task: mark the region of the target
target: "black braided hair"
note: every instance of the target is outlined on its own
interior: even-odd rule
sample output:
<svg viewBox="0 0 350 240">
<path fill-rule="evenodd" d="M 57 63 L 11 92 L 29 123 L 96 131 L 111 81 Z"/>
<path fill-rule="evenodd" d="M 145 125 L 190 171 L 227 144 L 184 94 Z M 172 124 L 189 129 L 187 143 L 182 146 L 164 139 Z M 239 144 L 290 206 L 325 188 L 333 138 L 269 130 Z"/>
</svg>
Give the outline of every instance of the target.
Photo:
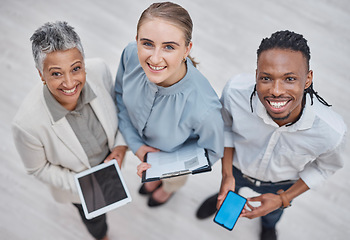
<svg viewBox="0 0 350 240">
<path fill-rule="evenodd" d="M 250 104 L 251 110 L 253 113 L 253 109 L 252 102 L 253 96 L 257 95 L 256 94 L 256 85 L 255 83 L 253 91 L 250 97 Z"/>
<path fill-rule="evenodd" d="M 307 70 L 309 70 L 309 62 L 311 57 L 310 52 L 309 46 L 307 44 L 307 40 L 300 34 L 287 30 L 283 31 L 278 31 L 272 34 L 270 38 L 264 38 L 261 42 L 259 47 L 257 51 L 257 58 L 258 60 L 262 52 L 268 50 L 276 48 L 279 49 L 288 49 L 301 52 L 305 58 L 307 66 Z M 313 105 L 313 96 L 315 95 L 320 102 L 326 106 L 330 107 L 331 105 L 326 102 L 313 88 L 313 83 L 308 87 L 308 88 L 304 90 L 304 98 L 306 98 L 306 94 L 309 94 L 311 99 L 311 105 Z M 253 112 L 252 102 L 252 98 L 256 95 L 256 84 L 252 93 L 250 97 L 250 103 L 251 111 Z"/>
<path fill-rule="evenodd" d="M 327 101 L 322 98 L 313 88 L 313 83 L 311 83 L 311 84 L 308 88 L 304 90 L 304 97 L 305 99 L 307 92 L 310 96 L 311 100 L 311 105 L 313 105 L 313 95 L 315 95 L 318 101 L 325 105 L 325 106 L 330 107 L 333 105 L 328 104 Z"/>
</svg>

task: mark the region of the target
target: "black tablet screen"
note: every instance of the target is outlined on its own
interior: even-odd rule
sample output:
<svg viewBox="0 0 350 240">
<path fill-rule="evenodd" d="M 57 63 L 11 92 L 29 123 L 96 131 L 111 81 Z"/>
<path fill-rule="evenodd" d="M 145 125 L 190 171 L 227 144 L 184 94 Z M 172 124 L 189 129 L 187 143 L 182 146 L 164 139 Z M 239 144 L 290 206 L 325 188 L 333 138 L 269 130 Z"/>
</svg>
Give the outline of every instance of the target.
<svg viewBox="0 0 350 240">
<path fill-rule="evenodd" d="M 126 198 L 128 197 L 124 189 L 121 181 L 117 171 L 114 165 L 112 165 L 95 172 L 79 178 L 78 180 L 85 200 L 88 212 L 90 213 L 104 207 Z"/>
</svg>

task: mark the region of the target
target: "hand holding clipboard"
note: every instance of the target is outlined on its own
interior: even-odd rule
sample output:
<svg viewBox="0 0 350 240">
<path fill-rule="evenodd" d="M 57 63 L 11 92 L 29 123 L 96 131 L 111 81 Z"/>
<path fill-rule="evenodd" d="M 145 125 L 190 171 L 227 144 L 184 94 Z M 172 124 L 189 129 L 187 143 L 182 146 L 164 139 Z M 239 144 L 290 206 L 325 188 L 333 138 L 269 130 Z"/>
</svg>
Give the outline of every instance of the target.
<svg viewBox="0 0 350 240">
<path fill-rule="evenodd" d="M 196 140 L 186 143 L 177 150 L 173 152 L 151 152 L 147 153 L 145 160 L 148 164 L 143 163 L 138 166 L 138 171 L 139 175 L 142 171 L 142 182 L 154 181 L 166 178 L 170 178 L 187 174 L 194 174 L 209 171 L 211 171 L 211 165 L 209 160 L 205 149 L 198 147 Z"/>
</svg>

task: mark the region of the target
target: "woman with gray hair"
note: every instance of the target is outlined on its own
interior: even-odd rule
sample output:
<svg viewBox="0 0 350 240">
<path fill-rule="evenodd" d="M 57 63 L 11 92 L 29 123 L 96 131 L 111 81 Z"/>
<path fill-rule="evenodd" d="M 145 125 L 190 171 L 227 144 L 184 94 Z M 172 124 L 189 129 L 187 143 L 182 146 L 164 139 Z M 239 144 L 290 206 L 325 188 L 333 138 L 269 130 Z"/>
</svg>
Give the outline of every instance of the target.
<svg viewBox="0 0 350 240">
<path fill-rule="evenodd" d="M 97 239 L 108 239 L 106 219 L 105 215 L 89 220 L 85 218 L 74 180 L 74 174 L 115 158 L 121 166 L 127 148 L 122 136 L 118 131 L 117 110 L 114 101 L 114 89 L 112 77 L 106 64 L 101 59 L 91 59 L 84 62 L 84 53 L 79 37 L 72 27 L 65 22 L 58 22 L 52 23 L 46 23 L 35 31 L 31 38 L 33 55 L 42 83 L 37 85 L 28 95 L 15 116 L 12 127 L 15 143 L 27 172 L 50 186 L 54 198 L 59 202 L 72 202 L 78 209 L 81 217 L 89 232 Z"/>
</svg>

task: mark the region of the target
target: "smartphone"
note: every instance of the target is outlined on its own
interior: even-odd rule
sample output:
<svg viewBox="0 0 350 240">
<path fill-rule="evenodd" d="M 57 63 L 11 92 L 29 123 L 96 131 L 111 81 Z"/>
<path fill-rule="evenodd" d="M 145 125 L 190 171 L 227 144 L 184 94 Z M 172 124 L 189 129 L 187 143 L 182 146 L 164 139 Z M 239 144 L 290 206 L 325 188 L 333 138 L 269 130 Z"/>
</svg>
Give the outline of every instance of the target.
<svg viewBox="0 0 350 240">
<path fill-rule="evenodd" d="M 213 220 L 214 222 L 231 231 L 234 227 L 245 205 L 247 200 L 243 197 L 237 194 L 232 191 L 229 191 L 220 208 L 217 212 Z"/>
</svg>

